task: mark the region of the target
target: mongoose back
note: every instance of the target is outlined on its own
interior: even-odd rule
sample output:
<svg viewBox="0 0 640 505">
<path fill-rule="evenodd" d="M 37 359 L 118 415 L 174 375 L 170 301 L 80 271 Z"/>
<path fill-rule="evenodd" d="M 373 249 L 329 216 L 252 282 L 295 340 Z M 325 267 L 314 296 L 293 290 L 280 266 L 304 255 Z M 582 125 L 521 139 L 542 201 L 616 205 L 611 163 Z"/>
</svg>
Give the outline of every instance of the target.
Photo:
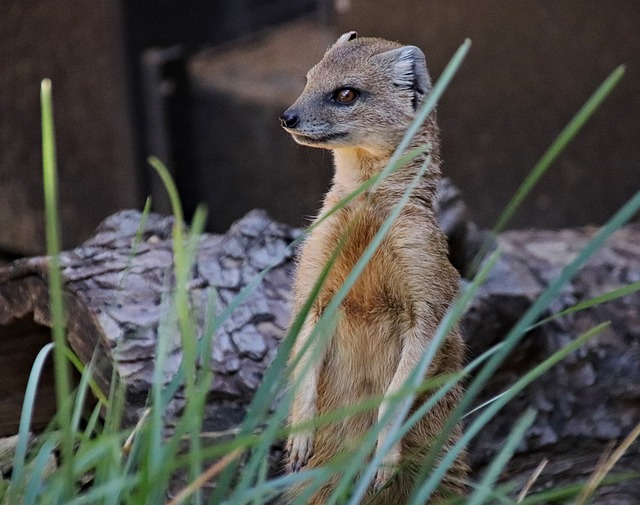
<svg viewBox="0 0 640 505">
<path fill-rule="evenodd" d="M 293 382 L 299 382 L 288 421 L 293 426 L 317 416 L 377 396 L 388 396 L 400 389 L 427 349 L 444 314 L 457 295 L 459 276 L 448 260 L 446 240 L 436 223 L 433 202 L 440 171 L 438 128 L 434 111 L 413 139 L 408 149 L 430 143 L 430 165 L 398 218 L 341 305 L 335 332 L 321 352 L 305 354 L 293 371 Z M 386 166 L 431 87 L 423 53 L 416 47 L 374 38 L 359 38 L 354 31 L 342 35 L 307 75 L 307 84 L 298 100 L 280 117 L 281 124 L 299 144 L 333 150 L 335 174 L 321 211 L 320 217 Z M 292 359 L 302 350 L 322 312 L 425 162 L 427 153 L 410 162 L 314 227 L 301 249 L 294 286 L 294 310 L 298 313 L 322 270 L 343 236 L 347 237 L 294 345 Z M 461 396 L 461 388 L 455 387 L 388 452 L 363 503 L 406 504 L 427 451 Z M 360 446 L 364 434 L 387 412 L 384 400 L 377 412 L 367 412 L 306 432 L 292 434 L 287 442 L 289 471 L 317 467 Z M 459 371 L 463 361 L 463 344 L 457 328 L 448 335 L 428 371 L 427 377 Z M 433 502 L 447 495 L 463 495 L 467 468 L 464 454 L 455 462 Z M 335 488 L 336 478 L 314 493 L 308 503 L 324 504 Z M 428 393 L 417 396 L 413 409 L 428 399 Z M 386 427 L 376 441 L 380 448 L 387 435 Z M 446 444 L 452 444 L 460 436 L 457 428 Z M 294 498 L 304 487 L 291 492 Z"/>
</svg>

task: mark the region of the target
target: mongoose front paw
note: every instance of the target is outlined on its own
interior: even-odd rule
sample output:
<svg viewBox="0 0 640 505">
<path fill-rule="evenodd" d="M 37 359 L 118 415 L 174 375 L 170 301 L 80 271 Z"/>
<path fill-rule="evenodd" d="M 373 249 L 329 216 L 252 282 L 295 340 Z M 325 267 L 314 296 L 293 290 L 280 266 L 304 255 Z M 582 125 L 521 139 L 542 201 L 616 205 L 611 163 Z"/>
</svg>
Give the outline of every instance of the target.
<svg viewBox="0 0 640 505">
<path fill-rule="evenodd" d="M 384 457 L 375 477 L 373 485 L 376 492 L 383 488 L 394 474 L 400 461 L 400 447 L 396 444 Z"/>
<path fill-rule="evenodd" d="M 373 484 L 374 491 L 377 492 L 381 490 L 387 483 L 392 476 L 393 472 L 392 468 L 388 467 L 380 467 L 376 473 L 376 475 Z"/>
<path fill-rule="evenodd" d="M 313 434 L 298 434 L 289 438 L 287 444 L 287 450 L 289 457 L 288 467 L 290 472 L 298 472 L 302 467 L 306 465 L 313 452 Z"/>
</svg>

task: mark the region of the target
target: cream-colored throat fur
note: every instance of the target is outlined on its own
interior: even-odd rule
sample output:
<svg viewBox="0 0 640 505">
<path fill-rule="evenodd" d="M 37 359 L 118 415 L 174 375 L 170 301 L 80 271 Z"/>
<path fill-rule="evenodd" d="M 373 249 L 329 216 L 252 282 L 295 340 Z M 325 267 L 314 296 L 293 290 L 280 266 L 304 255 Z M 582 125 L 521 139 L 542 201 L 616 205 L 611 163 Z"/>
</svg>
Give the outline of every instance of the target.
<svg viewBox="0 0 640 505">
<path fill-rule="evenodd" d="M 390 159 L 389 153 L 372 153 L 363 149 L 357 148 L 343 148 L 333 150 L 334 157 L 335 171 L 333 181 L 335 189 L 342 189 L 347 194 L 352 192 L 359 188 L 363 183 L 383 170 Z"/>
</svg>

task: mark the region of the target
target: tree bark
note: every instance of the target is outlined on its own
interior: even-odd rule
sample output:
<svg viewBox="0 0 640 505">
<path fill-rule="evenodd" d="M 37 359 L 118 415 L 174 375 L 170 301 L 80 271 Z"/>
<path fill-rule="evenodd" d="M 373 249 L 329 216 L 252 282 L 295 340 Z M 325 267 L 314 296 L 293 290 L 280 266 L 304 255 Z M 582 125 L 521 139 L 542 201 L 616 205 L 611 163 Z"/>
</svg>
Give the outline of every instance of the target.
<svg viewBox="0 0 640 505">
<path fill-rule="evenodd" d="M 509 465 L 506 477 L 524 483 L 545 457 L 550 461 L 533 488 L 539 490 L 588 480 L 610 443 L 617 445 L 640 421 L 640 292 L 631 294 L 549 322 L 530 331 L 485 386 L 479 404 L 503 391 L 537 364 L 583 333 L 604 322 L 611 322 L 606 329 L 552 368 L 511 401 L 479 434 L 471 445 L 472 466 L 477 470 L 483 468 L 501 447 L 515 421 L 530 407 L 537 411 L 536 419 Z M 501 340 L 543 291 L 578 254 L 597 232 L 597 228 L 587 227 L 558 231 L 540 230 L 507 232 L 498 237 L 497 244 L 504 252 L 462 320 L 471 357 L 475 356 Z M 552 302 L 542 318 L 626 285 L 640 281 L 640 224 L 633 224 L 616 232 L 600 251 L 595 254 Z M 630 505 L 640 503 L 640 449 L 637 441 L 614 468 L 614 473 L 636 471 L 635 479 L 601 489 L 595 504 Z"/>
<path fill-rule="evenodd" d="M 138 212 L 124 211 L 112 216 L 102 223 L 92 238 L 80 247 L 61 254 L 69 345 L 86 364 L 95 356 L 96 379 L 103 391 L 108 392 L 113 368 L 126 388 L 125 423 L 135 423 L 145 405 L 152 381 L 159 327 L 171 304 L 168 298 L 173 285 L 172 218 L 151 214 L 145 226 L 140 243 L 133 247 L 141 216 Z M 278 343 L 288 323 L 290 309 L 288 295 L 293 263 L 289 245 L 300 232 L 272 221 L 262 212 L 255 210 L 233 225 L 226 235 L 205 235 L 201 238 L 189 290 L 191 301 L 198 315 L 199 337 L 205 330 L 210 298 L 216 299 L 215 312 L 220 314 L 247 284 L 265 267 L 276 265 L 224 323 L 216 335 L 211 362 L 215 376 L 211 389 L 212 409 L 204 423 L 207 430 L 225 429 L 235 425 L 242 416 L 243 408 L 260 382 L 264 371 L 275 355 Z M 46 340 L 40 337 L 51 324 L 48 303 L 47 278 L 48 260 L 41 257 L 17 261 L 0 271 L 0 342 L 31 342 L 35 349 L 28 355 L 33 357 Z M 172 378 L 181 363 L 180 336 L 175 328 L 171 332 L 169 353 L 164 367 L 167 384 Z M 1 406 L 13 412 L 13 424 L 8 418 L 0 428 L 6 433 L 16 432 L 19 404 Z M 185 403 L 180 390 L 166 411 L 168 423 Z M 24 359 L 18 367 L 4 370 L 3 375 L 26 377 L 30 366 Z M 53 391 L 40 392 L 39 399 L 51 401 Z M 40 424 L 47 418 L 38 418 Z"/>
<path fill-rule="evenodd" d="M 523 484 L 543 458 L 551 460 L 536 483 L 537 490 L 587 479 L 609 442 L 619 443 L 640 420 L 640 296 L 637 292 L 545 324 L 529 332 L 486 385 L 477 404 L 494 397 L 538 363 L 582 333 L 603 321 L 612 321 L 608 328 L 520 393 L 476 437 L 470 447 L 473 469 L 479 473 L 501 447 L 514 422 L 528 407 L 536 408 L 537 416 L 503 477 Z M 126 423 L 135 423 L 144 408 L 153 375 L 158 332 L 170 305 L 169 295 L 173 283 L 172 218 L 151 214 L 137 246 L 133 247 L 141 216 L 135 211 L 123 211 L 107 219 L 84 245 L 61 255 L 69 344 L 85 363 L 96 354 L 97 381 L 108 392 L 113 368 L 126 388 Z M 274 222 L 261 212 L 253 211 L 232 226 L 226 235 L 205 235 L 200 239 L 189 293 L 198 317 L 198 334 L 205 332 L 209 299 L 217 300 L 215 313 L 219 315 L 265 266 L 276 265 L 216 333 L 212 353 L 213 382 L 204 422 L 205 430 L 218 431 L 236 426 L 274 355 L 290 318 L 289 292 L 293 266 L 291 243 L 301 232 Z M 515 231 L 503 233 L 496 241 L 504 252 L 470 306 L 462 322 L 471 359 L 498 342 L 596 232 L 594 228 L 554 231 Z M 26 383 L 31 358 L 47 340 L 50 323 L 47 288 L 47 258 L 19 260 L 0 270 L 0 344 L 4 355 L 3 384 Z M 635 224 L 619 230 L 562 290 L 543 317 L 609 291 L 640 280 L 640 225 Z M 637 479 L 618 483 L 602 490 L 596 504 L 640 504 L 640 486 Z M 456 209 L 458 224 L 447 227 L 458 232 L 457 243 L 468 249 L 457 257 L 468 258 L 477 247 L 478 231 L 465 221 L 464 210 L 454 203 L 443 208 Z M 172 331 L 170 350 L 165 368 L 165 381 L 170 381 L 182 360 L 177 328 Z M 16 433 L 19 402 L 0 403 L 2 433 Z M 637 442 L 614 470 L 640 472 Z M 166 412 L 168 428 L 184 405 L 184 396 L 179 390 Z M 38 399 L 54 398 L 44 380 Z M 14 422 L 5 413 L 13 409 Z"/>
</svg>

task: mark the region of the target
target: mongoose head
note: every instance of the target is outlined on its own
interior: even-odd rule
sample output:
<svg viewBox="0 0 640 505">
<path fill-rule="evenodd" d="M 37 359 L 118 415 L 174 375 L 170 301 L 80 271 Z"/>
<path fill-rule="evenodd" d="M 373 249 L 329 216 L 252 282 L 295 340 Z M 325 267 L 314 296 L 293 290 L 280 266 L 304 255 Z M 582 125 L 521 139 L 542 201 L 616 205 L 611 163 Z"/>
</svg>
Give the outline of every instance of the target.
<svg viewBox="0 0 640 505">
<path fill-rule="evenodd" d="M 393 151 L 406 131 L 422 101 L 431 88 L 431 84 L 422 50 L 414 46 L 403 46 L 395 42 L 373 38 L 358 38 L 356 31 L 343 34 L 327 51 L 322 60 L 307 73 L 307 81 L 301 96 L 280 117 L 281 124 L 299 144 L 327 149 L 358 148 L 376 155 Z"/>
</svg>

